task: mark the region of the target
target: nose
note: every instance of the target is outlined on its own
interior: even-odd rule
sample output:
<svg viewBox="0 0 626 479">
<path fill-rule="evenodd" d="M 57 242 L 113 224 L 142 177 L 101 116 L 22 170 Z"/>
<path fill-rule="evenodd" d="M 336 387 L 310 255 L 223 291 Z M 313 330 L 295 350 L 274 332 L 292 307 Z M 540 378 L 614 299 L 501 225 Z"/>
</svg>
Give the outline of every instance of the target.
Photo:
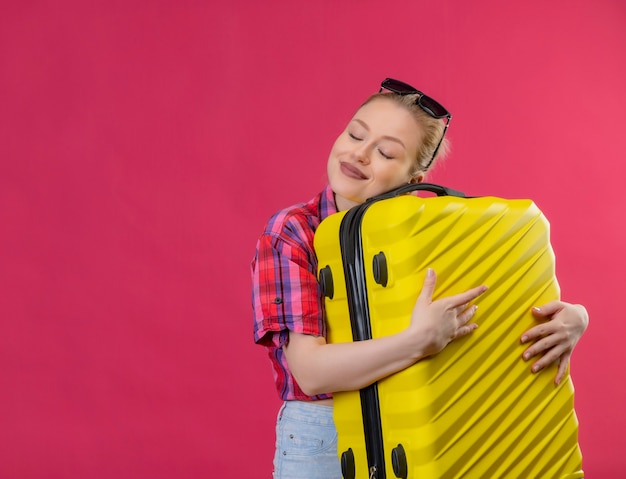
<svg viewBox="0 0 626 479">
<path fill-rule="evenodd" d="M 368 148 L 364 145 L 359 145 L 359 146 L 355 148 L 352 152 L 352 156 L 354 160 L 360 163 L 364 164 L 368 164 L 369 162 L 369 157 Z"/>
</svg>

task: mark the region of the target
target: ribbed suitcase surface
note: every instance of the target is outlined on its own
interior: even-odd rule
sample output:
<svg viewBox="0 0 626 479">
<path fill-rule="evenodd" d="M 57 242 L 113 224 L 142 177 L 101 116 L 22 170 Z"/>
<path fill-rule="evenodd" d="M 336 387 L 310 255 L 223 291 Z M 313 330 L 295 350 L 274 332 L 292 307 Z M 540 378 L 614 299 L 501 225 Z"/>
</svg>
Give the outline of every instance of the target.
<svg viewBox="0 0 626 479">
<path fill-rule="evenodd" d="M 334 410 L 345 477 L 370 478 L 583 478 L 581 454 L 578 443 L 578 424 L 574 409 L 574 389 L 569 375 L 556 387 L 553 382 L 557 365 L 533 375 L 521 356 L 527 346 L 520 344 L 521 334 L 536 324 L 530 308 L 560 298 L 547 220 L 531 200 L 506 200 L 492 197 L 466 198 L 447 196 L 427 198 L 406 195 L 369 203 L 360 219 L 346 223 L 346 211 L 325 219 L 316 232 L 315 247 L 319 262 L 320 280 L 329 296 L 325 301 L 329 342 L 343 342 L 389 335 L 406 328 L 428 266 L 436 270 L 438 278 L 434 299 L 459 293 L 484 283 L 490 289 L 475 302 L 480 306 L 474 320 L 480 325 L 474 333 L 451 343 L 444 351 L 373 385 L 368 390 L 334 394 Z"/>
</svg>

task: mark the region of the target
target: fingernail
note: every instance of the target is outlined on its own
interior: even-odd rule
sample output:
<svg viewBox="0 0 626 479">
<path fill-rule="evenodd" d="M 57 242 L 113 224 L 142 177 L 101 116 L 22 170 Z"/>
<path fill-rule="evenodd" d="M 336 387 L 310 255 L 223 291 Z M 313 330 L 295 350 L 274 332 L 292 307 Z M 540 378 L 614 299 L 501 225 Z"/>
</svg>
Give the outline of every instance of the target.
<svg viewBox="0 0 626 479">
<path fill-rule="evenodd" d="M 538 367 L 540 366 L 534 365 L 532 368 L 532 372 L 536 373 L 540 368 Z"/>
<path fill-rule="evenodd" d="M 538 307 L 534 307 L 531 309 L 535 312 L 540 313 L 541 311 L 542 310 Z"/>
<path fill-rule="evenodd" d="M 428 268 L 427 270 L 427 274 L 426 274 L 429 278 L 433 276 L 434 272 L 432 268 Z"/>
<path fill-rule="evenodd" d="M 528 338 L 525 334 L 524 336 L 521 337 L 521 342 L 523 343 L 527 342 Z"/>
</svg>

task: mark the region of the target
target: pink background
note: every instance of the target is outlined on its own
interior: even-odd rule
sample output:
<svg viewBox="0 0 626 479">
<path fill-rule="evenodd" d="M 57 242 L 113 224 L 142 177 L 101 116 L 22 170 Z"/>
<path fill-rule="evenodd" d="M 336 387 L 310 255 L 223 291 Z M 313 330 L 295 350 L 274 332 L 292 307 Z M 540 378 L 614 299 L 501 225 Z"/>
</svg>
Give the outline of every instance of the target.
<svg viewBox="0 0 626 479">
<path fill-rule="evenodd" d="M 550 218 L 563 298 L 587 305 L 593 323 L 577 349 L 572 365 L 585 468 L 589 479 L 620 477 L 626 470 L 626 414 L 624 286 L 626 228 L 624 222 L 626 71 L 626 4 L 620 0 L 594 0 L 503 2 L 493 0 L 381 1 L 134 1 L 96 2 L 2 2 L 0 21 L 0 478 L 270 477 L 277 400 L 264 351 L 253 344 L 248 265 L 263 224 L 276 209 L 314 196 L 324 185 L 326 160 L 332 142 L 360 102 L 387 76 L 403 79 L 441 100 L 455 115 L 449 131 L 454 153 L 429 179 L 473 194 L 532 198 Z"/>
</svg>

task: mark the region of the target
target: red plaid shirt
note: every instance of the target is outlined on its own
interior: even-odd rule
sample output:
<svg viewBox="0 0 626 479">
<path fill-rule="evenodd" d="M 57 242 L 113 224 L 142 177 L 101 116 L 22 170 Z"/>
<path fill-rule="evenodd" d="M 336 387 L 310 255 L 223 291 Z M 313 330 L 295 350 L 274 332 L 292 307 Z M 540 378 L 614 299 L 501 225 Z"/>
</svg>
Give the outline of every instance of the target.
<svg viewBox="0 0 626 479">
<path fill-rule="evenodd" d="M 279 396 L 284 400 L 312 400 L 330 398 L 330 393 L 311 397 L 303 393 L 290 371 L 282 348 L 288 340 L 289 331 L 323 337 L 326 333 L 322 295 L 317 279 L 317 260 L 313 247 L 314 232 L 322 220 L 337 211 L 332 190 L 328 187 L 307 203 L 298 204 L 280 211 L 270 219 L 257 243 L 256 255 L 251 264 L 253 289 L 252 296 L 254 315 L 254 336 L 255 342 L 266 347 L 273 369 L 274 377 Z"/>
</svg>

